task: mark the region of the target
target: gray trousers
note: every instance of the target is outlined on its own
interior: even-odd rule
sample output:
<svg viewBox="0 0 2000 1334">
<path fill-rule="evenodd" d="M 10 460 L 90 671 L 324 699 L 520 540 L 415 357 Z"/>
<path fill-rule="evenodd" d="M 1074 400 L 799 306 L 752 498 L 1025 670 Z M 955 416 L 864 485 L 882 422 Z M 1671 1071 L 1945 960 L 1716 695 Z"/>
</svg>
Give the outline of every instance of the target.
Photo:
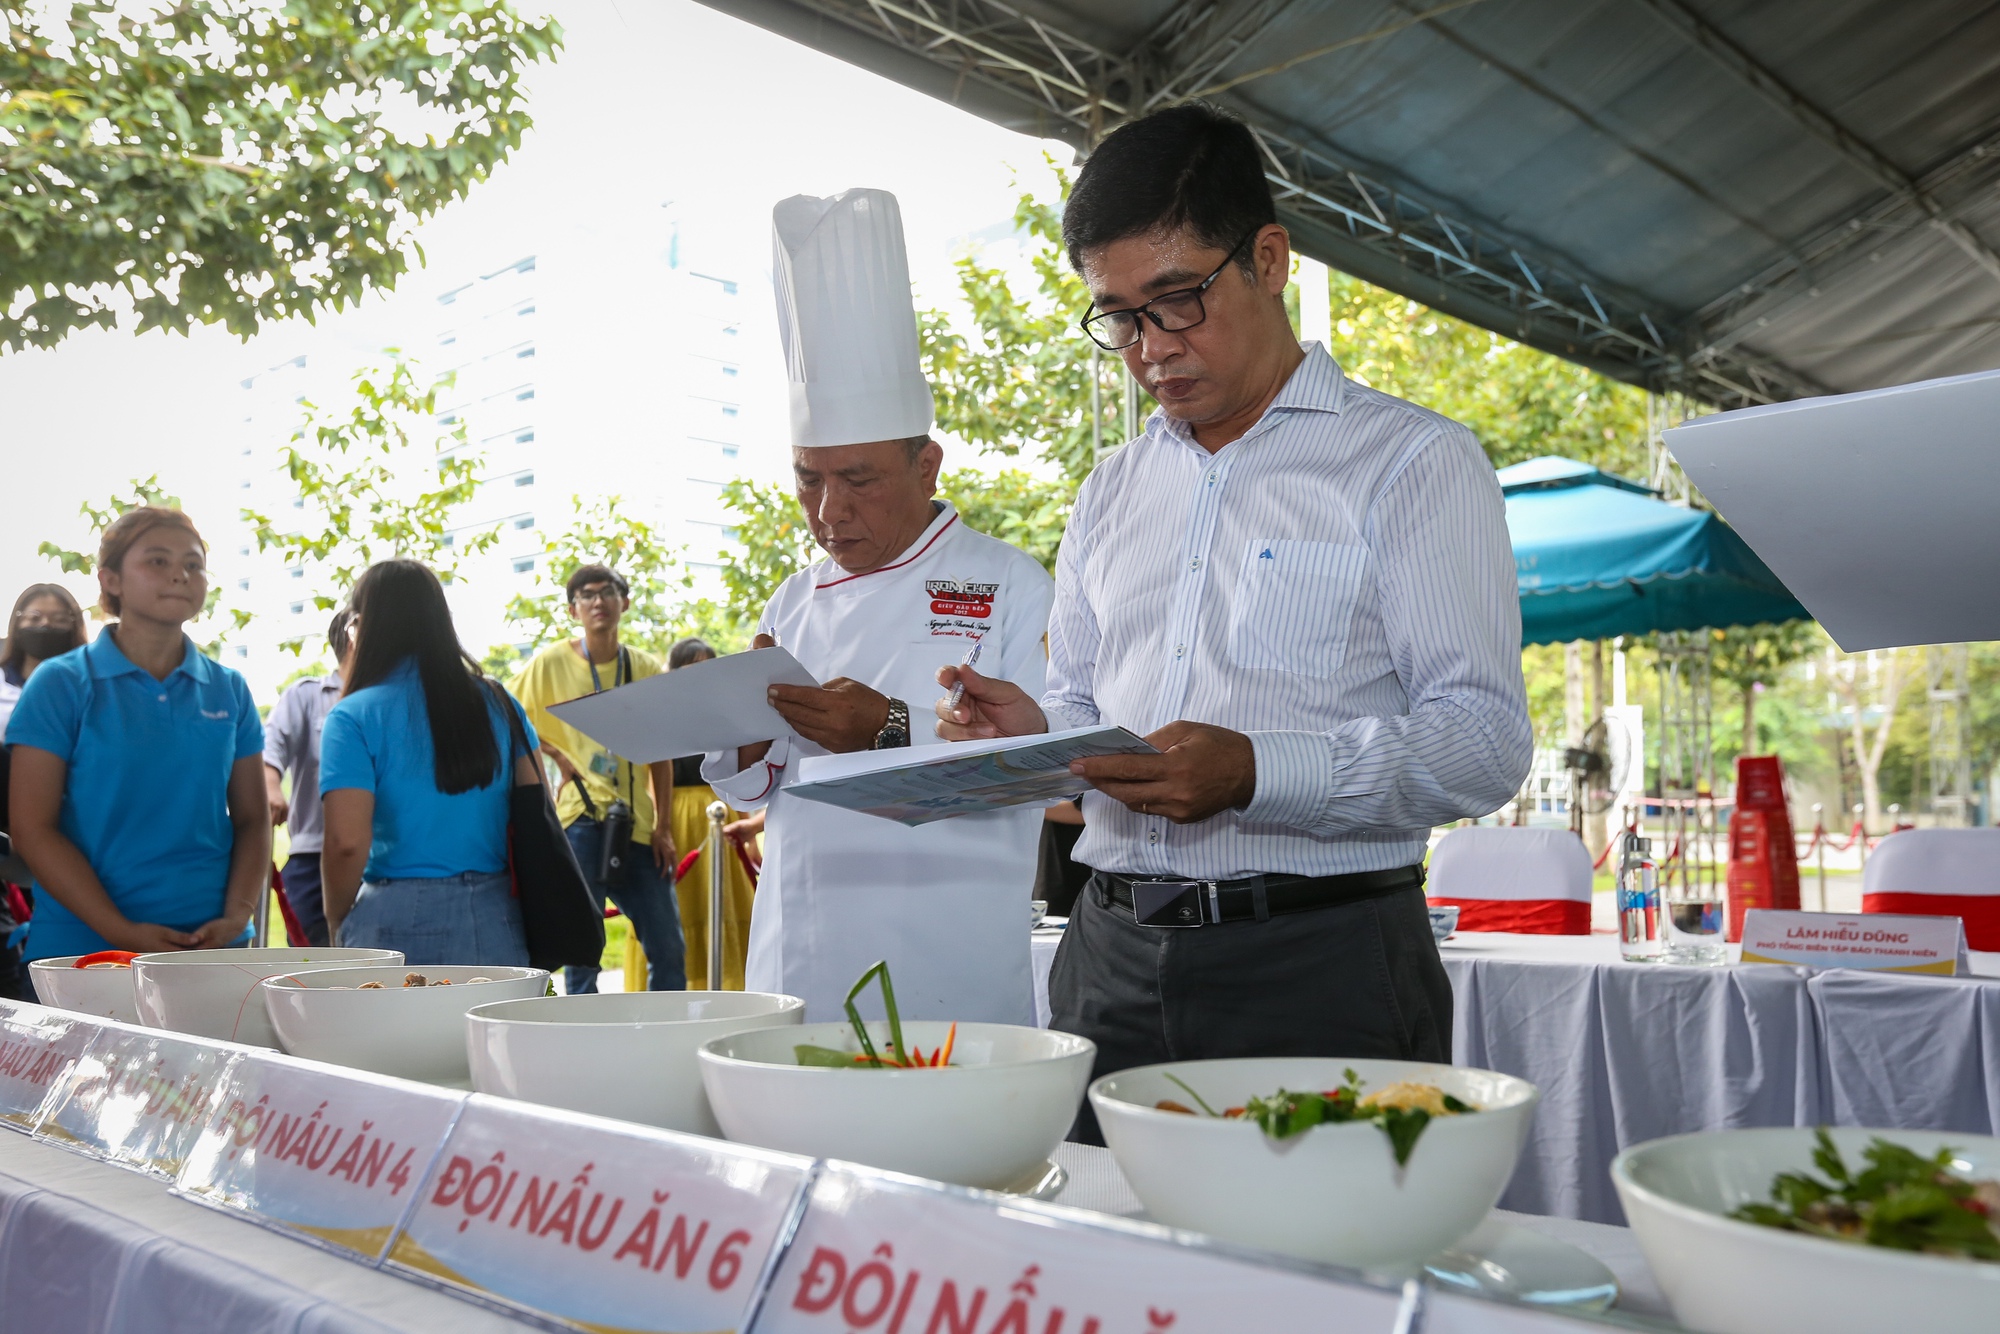
<svg viewBox="0 0 2000 1334">
<path fill-rule="evenodd" d="M 1098 1045 L 1093 1077 L 1160 1062 L 1235 1057 L 1310 1056 L 1450 1061 L 1453 995 L 1431 931 L 1421 887 L 1307 912 L 1185 929 L 1139 927 L 1127 910 L 1110 905 L 1095 875 L 1079 897 L 1052 966 L 1049 991 L 1053 1028 L 1087 1037 Z M 1104 1142 L 1087 1101 L 1070 1138 L 1095 1145 Z"/>
</svg>

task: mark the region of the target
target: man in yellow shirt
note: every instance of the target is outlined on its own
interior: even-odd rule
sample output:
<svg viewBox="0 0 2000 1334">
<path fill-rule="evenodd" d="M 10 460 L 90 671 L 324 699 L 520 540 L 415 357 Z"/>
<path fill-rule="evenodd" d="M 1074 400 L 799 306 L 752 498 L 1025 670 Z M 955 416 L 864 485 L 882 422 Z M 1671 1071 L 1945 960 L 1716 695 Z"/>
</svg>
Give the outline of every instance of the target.
<svg viewBox="0 0 2000 1334">
<path fill-rule="evenodd" d="M 677 854 L 669 821 L 656 820 L 656 810 L 672 811 L 672 761 L 643 766 L 620 759 L 549 712 L 551 706 L 658 673 L 663 668 L 657 657 L 619 642 L 619 623 L 630 605 L 627 581 L 606 566 L 581 565 L 566 581 L 567 612 L 582 630 L 581 636 L 546 648 L 529 661 L 514 686 L 541 739 L 541 749 L 562 775 L 556 806 L 586 878 L 601 907 L 608 897 L 629 920 L 648 959 L 651 990 L 683 990 L 686 986 L 684 949 L 674 887 Z M 596 969 L 571 967 L 564 972 L 569 995 L 597 991 Z M 606 850 L 607 832 L 622 845 Z"/>
</svg>

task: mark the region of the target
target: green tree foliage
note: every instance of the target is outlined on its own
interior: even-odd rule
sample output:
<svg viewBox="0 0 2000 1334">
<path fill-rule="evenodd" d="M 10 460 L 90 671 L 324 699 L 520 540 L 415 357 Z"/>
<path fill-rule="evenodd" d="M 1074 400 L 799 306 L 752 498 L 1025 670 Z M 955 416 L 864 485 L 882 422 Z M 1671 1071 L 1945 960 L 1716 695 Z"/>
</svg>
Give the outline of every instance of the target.
<svg viewBox="0 0 2000 1334">
<path fill-rule="evenodd" d="M 787 577 L 817 560 L 822 553 L 813 540 L 796 497 L 779 485 L 738 478 L 723 487 L 722 503 L 733 519 L 730 534 L 741 548 L 723 555 L 722 580 L 727 597 L 727 606 L 743 630 L 752 630 L 772 594 Z"/>
<path fill-rule="evenodd" d="M 568 612 L 564 585 L 576 568 L 593 563 L 607 565 L 629 584 L 631 604 L 620 627 L 620 641 L 664 657 L 675 641 L 690 635 L 700 636 L 725 653 L 743 647 L 743 634 L 734 617 L 711 601 L 685 597 L 695 587 L 685 547 L 670 547 L 654 526 L 626 510 L 623 496 L 609 496 L 588 501 L 574 496 L 572 522 L 545 543 L 533 592 L 513 597 L 506 610 L 507 619 L 522 632 L 520 643 L 492 647 L 484 659 L 488 669 L 502 675 L 511 674 L 518 662 L 550 643 L 573 637 L 578 631 Z"/>
<path fill-rule="evenodd" d="M 380 6 L 344 0 L 184 0 L 138 12 L 135 6 L 82 10 L 62 2 L 43 12 L 24 0 L 0 0 L 0 351 L 53 345 L 79 326 L 112 327 L 128 301 L 144 330 L 218 323 L 246 337 L 264 320 L 343 307 L 372 286 L 389 287 L 407 267 L 412 226 L 486 177 L 519 143 L 529 125 L 521 79 L 526 67 L 556 52 L 562 35 L 556 23 L 522 20 L 505 0 L 419 0 Z"/>
<path fill-rule="evenodd" d="M 1073 493 L 1067 485 L 1049 482 L 1016 468 L 989 475 L 973 469 L 959 469 L 940 477 L 940 490 L 973 529 L 1020 548 L 1052 572 Z"/>
<path fill-rule="evenodd" d="M 1711 679 L 1718 685 L 1732 686 L 1738 694 L 1741 709 L 1739 754 L 1763 754 L 1757 724 L 1757 707 L 1760 691 L 1777 685 L 1788 666 L 1820 651 L 1827 640 L 1815 621 L 1794 621 L 1776 625 L 1767 624 L 1712 631 Z"/>
<path fill-rule="evenodd" d="M 178 510 L 183 509 L 180 498 L 165 491 L 156 475 L 130 481 L 127 494 L 110 496 L 101 506 L 84 501 L 78 511 L 88 522 L 92 536 L 99 536 L 119 517 L 134 509 L 149 506 Z M 230 634 L 240 631 L 252 621 L 253 614 L 240 608 L 224 609 L 222 590 L 211 580 L 201 616 L 195 623 L 196 632 L 208 631 L 209 638 L 196 641 L 199 650 L 210 657 L 218 656 Z M 56 562 L 64 574 L 95 574 L 95 551 L 66 549 L 53 541 L 41 541 L 38 553 Z M 85 598 L 90 615 L 102 617 L 92 598 Z"/>
<path fill-rule="evenodd" d="M 1576 459 L 1629 477 L 1644 478 L 1647 471 L 1645 398 L 1642 391 L 1448 316 L 1337 271 L 1331 275 L 1334 356 L 1347 374 L 1370 386 L 1445 414 L 1471 428 L 1497 467 L 1552 454 Z"/>
<path fill-rule="evenodd" d="M 288 566 L 307 566 L 314 571 L 312 603 L 324 612 L 336 608 L 367 566 L 386 558 L 408 558 L 428 564 L 448 583 L 464 562 L 498 543 L 499 529 L 453 531 L 453 516 L 477 494 L 480 456 L 466 448 L 467 426 L 462 418 L 447 424 L 435 417 L 437 394 L 451 385 L 450 376 L 426 384 L 416 365 L 391 348 L 388 362 L 356 370 L 348 400 L 324 406 L 307 401 L 301 426 L 283 452 L 284 468 L 295 491 L 294 507 L 275 516 L 244 509 L 260 552 L 276 552 Z M 280 642 L 296 654 L 317 642 L 317 631 Z"/>
</svg>

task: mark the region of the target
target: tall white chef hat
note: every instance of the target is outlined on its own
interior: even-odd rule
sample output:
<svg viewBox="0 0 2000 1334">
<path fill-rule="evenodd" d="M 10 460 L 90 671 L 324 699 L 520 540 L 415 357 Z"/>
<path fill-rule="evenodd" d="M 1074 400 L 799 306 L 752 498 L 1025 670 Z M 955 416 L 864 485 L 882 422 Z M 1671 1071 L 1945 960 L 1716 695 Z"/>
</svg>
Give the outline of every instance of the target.
<svg viewBox="0 0 2000 1334">
<path fill-rule="evenodd" d="M 928 432 L 935 417 L 931 389 L 922 372 L 900 210 L 894 194 L 878 189 L 852 189 L 828 198 L 792 196 L 773 208 L 774 277 L 780 330 L 789 378 L 792 442 L 797 447 L 823 447 L 920 436 Z"/>
</svg>

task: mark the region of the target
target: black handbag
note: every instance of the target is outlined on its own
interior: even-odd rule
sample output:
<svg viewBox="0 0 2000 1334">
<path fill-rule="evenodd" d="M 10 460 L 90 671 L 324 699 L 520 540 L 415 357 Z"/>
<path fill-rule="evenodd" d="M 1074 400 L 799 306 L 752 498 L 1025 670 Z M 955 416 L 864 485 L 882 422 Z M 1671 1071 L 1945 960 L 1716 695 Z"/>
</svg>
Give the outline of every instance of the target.
<svg viewBox="0 0 2000 1334">
<path fill-rule="evenodd" d="M 531 967 L 554 969 L 560 967 L 598 967 L 605 947 L 603 919 L 543 782 L 514 784 L 514 761 L 519 755 L 534 758 L 511 697 L 495 684 L 499 704 L 508 721 L 512 739 L 505 771 L 510 786 L 508 835 L 509 865 L 516 897 L 519 901 Z"/>
</svg>

